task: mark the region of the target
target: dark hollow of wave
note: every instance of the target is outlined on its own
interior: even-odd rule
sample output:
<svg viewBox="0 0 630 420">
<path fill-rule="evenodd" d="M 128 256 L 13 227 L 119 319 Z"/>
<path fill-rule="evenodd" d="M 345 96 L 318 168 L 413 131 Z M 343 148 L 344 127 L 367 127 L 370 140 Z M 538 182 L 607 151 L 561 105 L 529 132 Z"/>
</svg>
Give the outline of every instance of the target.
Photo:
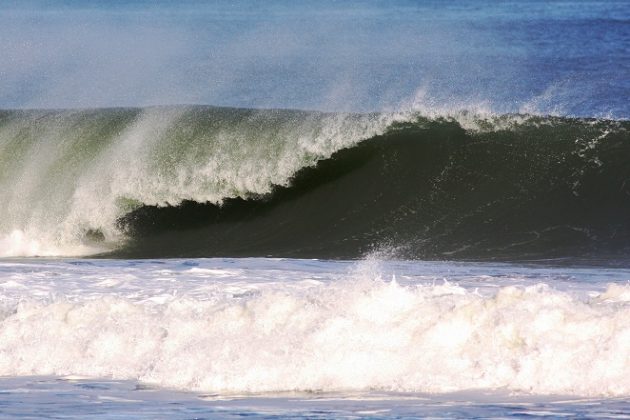
<svg viewBox="0 0 630 420">
<path fill-rule="evenodd" d="M 118 221 L 132 239 L 109 257 L 176 257 L 255 256 L 322 258 L 357 258 L 374 251 L 384 250 L 396 257 L 416 259 L 482 260 L 621 259 L 630 251 L 630 140 L 629 123 L 561 118 L 539 118 L 515 127 L 477 132 L 466 131 L 456 121 L 444 120 L 395 124 L 383 135 L 366 140 L 354 147 L 339 151 L 330 158 L 297 173 L 289 187 L 277 187 L 272 194 L 252 199 L 228 199 L 220 206 L 206 203 L 186 202 L 177 207 L 141 207 Z"/>
</svg>

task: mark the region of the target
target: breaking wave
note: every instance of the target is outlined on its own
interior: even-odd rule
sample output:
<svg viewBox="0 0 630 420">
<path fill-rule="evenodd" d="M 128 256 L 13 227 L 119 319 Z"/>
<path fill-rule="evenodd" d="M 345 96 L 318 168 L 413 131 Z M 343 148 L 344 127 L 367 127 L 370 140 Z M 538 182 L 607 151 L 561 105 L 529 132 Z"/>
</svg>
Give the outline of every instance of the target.
<svg viewBox="0 0 630 420">
<path fill-rule="evenodd" d="M 592 396 L 630 396 L 630 364 L 627 359 L 630 340 L 630 287 L 626 284 L 610 284 L 606 290 L 581 296 L 544 285 L 504 286 L 481 292 L 452 283 L 406 284 L 381 279 L 373 273 L 357 271 L 330 283 L 313 280 L 313 273 L 300 273 L 285 283 L 226 281 L 236 269 L 231 263 L 223 270 L 192 267 L 183 278 L 169 280 L 171 266 L 162 264 L 156 267 L 154 276 L 139 289 L 137 276 L 151 271 L 145 266 L 125 267 L 118 277 L 97 264 L 91 281 L 68 282 L 93 288 L 81 298 L 28 299 L 20 295 L 16 302 L 7 299 L 0 310 L 0 375 L 76 375 L 137 380 L 166 387 L 224 394 L 262 392 L 371 390 L 423 392 L 500 389 L 514 392 Z M 28 273 L 41 288 L 51 287 L 47 278 Z M 12 287 L 27 286 L 29 281 L 12 281 Z M 130 289 L 129 296 L 114 295 Z M 244 266 L 255 266 L 256 261 L 247 261 Z"/>
<path fill-rule="evenodd" d="M 0 234 L 0 256 L 63 255 L 98 254 L 127 257 L 216 256 L 284 256 L 330 258 L 354 258 L 384 247 L 405 258 L 522 259 L 573 257 L 609 258 L 625 254 L 630 243 L 630 167 L 625 159 L 630 153 L 630 122 L 613 120 L 473 113 L 384 113 L 362 114 L 220 108 L 201 106 L 53 111 L 0 111 Z"/>
</svg>

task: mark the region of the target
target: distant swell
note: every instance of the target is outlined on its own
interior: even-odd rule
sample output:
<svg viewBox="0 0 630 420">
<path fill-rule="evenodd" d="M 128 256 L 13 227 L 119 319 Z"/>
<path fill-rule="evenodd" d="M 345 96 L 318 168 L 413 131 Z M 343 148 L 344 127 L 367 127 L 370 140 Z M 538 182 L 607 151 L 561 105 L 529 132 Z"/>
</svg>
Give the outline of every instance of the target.
<svg viewBox="0 0 630 420">
<path fill-rule="evenodd" d="M 0 114 L 0 194 L 8 203 L 0 211 L 0 256 L 25 255 L 71 255 L 102 252 L 115 257 L 238 256 L 281 256 L 327 258 L 354 258 L 379 250 L 407 258 L 507 260 L 562 258 L 621 260 L 630 249 L 630 166 L 630 122 L 518 115 L 476 115 L 464 112 L 430 116 L 412 112 L 393 114 L 331 114 L 314 112 L 196 107 L 70 111 L 7 111 Z"/>
</svg>

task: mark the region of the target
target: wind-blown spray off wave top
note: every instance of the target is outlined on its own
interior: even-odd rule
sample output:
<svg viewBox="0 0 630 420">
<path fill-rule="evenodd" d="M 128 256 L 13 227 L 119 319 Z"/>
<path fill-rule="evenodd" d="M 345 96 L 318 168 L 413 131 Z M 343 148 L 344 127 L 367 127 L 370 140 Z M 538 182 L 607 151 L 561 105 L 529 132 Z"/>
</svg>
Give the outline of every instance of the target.
<svg viewBox="0 0 630 420">
<path fill-rule="evenodd" d="M 286 185 L 297 171 L 331 155 L 335 151 L 382 132 L 387 126 L 387 116 L 359 116 L 280 111 L 239 110 L 204 107 L 167 107 L 143 109 L 112 109 L 77 111 L 16 111 L 0 113 L 0 194 L 6 203 L 0 211 L 0 230 L 4 236 L 2 251 L 4 255 L 54 255 L 95 252 L 100 241 L 105 247 L 120 240 L 123 234 L 116 222 L 129 211 L 148 205 L 164 206 L 180 204 L 184 200 L 217 203 L 232 197 L 256 197 L 271 193 L 274 185 Z"/>
<path fill-rule="evenodd" d="M 538 116 L 424 112 L 356 114 L 182 106 L 157 108 L 62 111 L 5 111 L 0 114 L 0 195 L 5 201 L 0 209 L 0 255 L 68 255 L 109 252 L 116 256 L 145 257 L 238 255 L 348 258 L 381 248 L 393 249 L 401 256 L 415 258 L 543 258 L 567 256 L 605 258 L 622 255 L 630 243 L 630 168 L 625 159 L 630 153 L 630 123 L 623 121 Z"/>
</svg>

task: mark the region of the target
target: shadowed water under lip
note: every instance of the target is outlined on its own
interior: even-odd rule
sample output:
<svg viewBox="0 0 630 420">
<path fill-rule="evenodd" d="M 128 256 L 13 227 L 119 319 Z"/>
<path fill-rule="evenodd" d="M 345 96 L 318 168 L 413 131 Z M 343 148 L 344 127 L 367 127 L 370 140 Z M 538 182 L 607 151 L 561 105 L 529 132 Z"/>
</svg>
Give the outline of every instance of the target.
<svg viewBox="0 0 630 420">
<path fill-rule="evenodd" d="M 128 258 L 230 256 L 274 256 L 308 258 L 356 258 L 382 248 L 399 257 L 417 259 L 453 259 L 515 261 L 562 259 L 575 263 L 624 264 L 630 241 L 630 168 L 624 159 L 630 152 L 630 127 L 627 122 L 543 117 L 504 116 L 489 120 L 479 119 L 477 130 L 465 130 L 455 119 L 419 119 L 415 122 L 395 123 L 383 134 L 337 152 L 314 167 L 302 168 L 287 187 L 276 187 L 272 193 L 259 197 L 225 199 L 220 205 L 188 201 L 178 206 L 165 207 L 143 206 L 121 218 L 120 225 L 131 237 L 129 243 L 109 256 Z"/>
</svg>

